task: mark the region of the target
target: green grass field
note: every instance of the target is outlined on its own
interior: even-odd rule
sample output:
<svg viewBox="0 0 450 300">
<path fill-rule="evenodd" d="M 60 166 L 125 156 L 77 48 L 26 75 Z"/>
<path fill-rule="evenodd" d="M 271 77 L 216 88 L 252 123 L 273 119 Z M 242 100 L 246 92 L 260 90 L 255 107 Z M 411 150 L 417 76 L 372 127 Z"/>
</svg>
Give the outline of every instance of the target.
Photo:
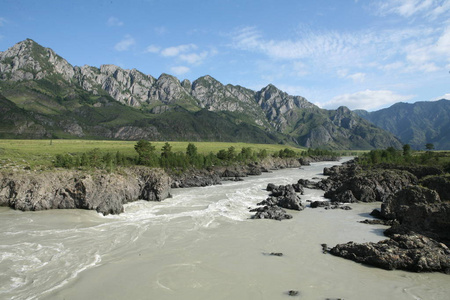
<svg viewBox="0 0 450 300">
<path fill-rule="evenodd" d="M 137 154 L 134 148 L 136 141 L 112 141 L 90 140 L 64 140 L 60 139 L 54 140 L 26 140 L 0 139 L 0 168 L 16 168 L 21 169 L 28 166 L 32 169 L 46 169 L 52 166 L 52 162 L 57 154 L 76 153 L 83 153 L 98 148 L 103 153 L 109 152 L 114 153 L 118 151 L 127 156 L 135 156 Z M 235 147 L 236 151 L 240 152 L 243 147 L 249 147 L 256 151 L 262 149 L 266 149 L 269 154 L 277 152 L 282 149 L 289 148 L 300 152 L 304 148 L 296 148 L 284 145 L 272 144 L 227 143 L 223 142 L 194 142 L 197 148 L 199 153 L 207 154 L 211 152 L 216 153 L 222 149 L 227 149 L 231 146 Z M 185 152 L 189 142 L 168 142 L 172 147 L 172 152 Z M 160 151 L 165 142 L 150 142 L 156 147 L 157 151 Z"/>
</svg>

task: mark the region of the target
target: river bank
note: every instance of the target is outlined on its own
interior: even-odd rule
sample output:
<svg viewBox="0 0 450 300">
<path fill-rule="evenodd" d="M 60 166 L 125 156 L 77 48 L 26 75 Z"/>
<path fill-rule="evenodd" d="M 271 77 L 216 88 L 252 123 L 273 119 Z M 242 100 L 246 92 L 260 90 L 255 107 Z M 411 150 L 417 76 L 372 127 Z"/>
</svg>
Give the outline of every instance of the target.
<svg viewBox="0 0 450 300">
<path fill-rule="evenodd" d="M 292 168 L 310 164 L 311 162 L 325 160 L 336 160 L 336 157 L 304 157 L 299 159 L 289 158 L 284 159 L 268 157 L 260 162 L 248 164 L 237 164 L 229 166 L 219 166 L 201 170 L 193 169 L 179 173 L 166 171 L 158 168 L 138 167 L 121 168 L 113 172 L 108 172 L 94 169 L 86 171 L 59 169 L 37 173 L 29 171 L 7 172 L 0 172 L 0 206 L 5 206 L 24 211 L 35 211 L 53 209 L 82 209 L 95 210 L 105 215 L 110 214 L 118 214 L 123 212 L 123 205 L 137 200 L 160 201 L 170 197 L 171 188 L 205 186 L 219 184 L 224 180 L 234 180 L 251 175 L 259 175 L 263 172 L 285 168 Z"/>
</svg>

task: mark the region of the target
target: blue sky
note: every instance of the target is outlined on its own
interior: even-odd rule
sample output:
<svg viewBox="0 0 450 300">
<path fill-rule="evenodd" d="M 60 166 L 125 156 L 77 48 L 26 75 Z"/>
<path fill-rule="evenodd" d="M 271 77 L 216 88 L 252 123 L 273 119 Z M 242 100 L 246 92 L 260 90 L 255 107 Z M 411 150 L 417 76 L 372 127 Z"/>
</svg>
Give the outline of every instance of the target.
<svg viewBox="0 0 450 300">
<path fill-rule="evenodd" d="M 181 80 L 188 79 L 192 81 L 203 75 L 210 75 L 224 84 L 230 83 L 258 90 L 270 83 L 293 95 L 299 95 L 324 108 L 332 109 L 345 105 L 352 109 L 376 110 L 398 102 L 430 101 L 442 98 L 450 98 L 450 0 L 391 0 L 387 1 L 325 0 L 312 1 L 288 0 L 269 1 L 265 0 L 197 0 L 83 1 L 48 1 L 0 0 L 0 52 L 29 37 L 42 45 L 51 48 L 73 65 L 90 65 L 98 67 L 103 64 L 115 64 L 126 69 L 134 68 L 158 78 L 162 72 L 174 75 Z"/>
</svg>

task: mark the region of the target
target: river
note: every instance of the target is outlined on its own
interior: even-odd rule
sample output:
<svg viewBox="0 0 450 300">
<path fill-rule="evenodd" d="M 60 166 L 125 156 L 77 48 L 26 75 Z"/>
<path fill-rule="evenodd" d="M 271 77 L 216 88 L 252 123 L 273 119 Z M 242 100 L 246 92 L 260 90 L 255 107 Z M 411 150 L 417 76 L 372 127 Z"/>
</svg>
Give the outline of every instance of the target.
<svg viewBox="0 0 450 300">
<path fill-rule="evenodd" d="M 352 211 L 305 208 L 302 212 L 290 211 L 294 219 L 280 221 L 268 220 L 251 220 L 248 208 L 265 199 L 268 193 L 264 190 L 268 183 L 283 184 L 295 183 L 299 178 L 309 179 L 319 177 L 324 167 L 336 164 L 335 162 L 322 162 L 298 169 L 287 169 L 250 177 L 238 182 L 226 182 L 218 186 L 172 190 L 173 197 L 160 202 L 137 201 L 126 205 L 124 214 L 104 217 L 93 211 L 77 210 L 58 210 L 35 212 L 22 212 L 0 207 L 0 299 L 231 299 L 289 299 L 288 290 L 299 291 L 299 299 L 447 299 L 450 294 L 449 275 L 437 273 L 413 273 L 401 271 L 387 271 L 366 266 L 321 252 L 321 244 L 326 242 L 329 246 L 350 241 L 363 242 L 382 240 L 385 226 L 361 224 L 356 221 L 371 217 L 367 214 L 380 204 L 352 204 Z M 323 200 L 323 192 L 307 189 L 301 200 Z M 281 252 L 284 256 L 270 256 L 271 252 Z"/>
</svg>

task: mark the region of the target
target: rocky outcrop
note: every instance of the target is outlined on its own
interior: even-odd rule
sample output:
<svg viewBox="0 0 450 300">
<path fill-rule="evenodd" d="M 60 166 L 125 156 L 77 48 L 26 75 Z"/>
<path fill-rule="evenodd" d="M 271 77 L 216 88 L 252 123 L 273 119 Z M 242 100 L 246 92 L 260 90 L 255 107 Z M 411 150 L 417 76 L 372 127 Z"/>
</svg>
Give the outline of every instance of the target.
<svg viewBox="0 0 450 300">
<path fill-rule="evenodd" d="M 422 179 L 420 182 L 421 185 L 430 189 L 434 190 L 438 193 L 441 200 L 450 201 L 450 175 L 443 175 L 441 176 L 430 176 Z"/>
<path fill-rule="evenodd" d="M 161 201 L 170 196 L 170 177 L 161 170 L 135 167 L 137 168 L 124 169 L 121 173 L 107 173 L 99 171 L 87 172 L 64 170 L 59 170 L 51 172 L 44 172 L 39 174 L 27 173 L 0 173 L 0 205 L 24 211 L 32 211 L 52 209 L 73 209 L 77 208 L 95 210 L 103 214 L 117 214 L 123 212 L 123 204 L 140 199 L 150 201 Z"/>
<path fill-rule="evenodd" d="M 375 168 L 364 170 L 354 164 L 350 163 L 343 166 L 324 169 L 324 175 L 330 175 L 316 185 L 326 191 L 324 196 L 334 202 L 350 203 L 359 201 L 364 202 L 384 201 L 390 196 L 410 185 L 417 184 L 418 181 L 416 177 L 407 171 L 403 170 L 387 169 L 389 170 Z"/>
<path fill-rule="evenodd" d="M 390 196 L 381 206 L 381 213 L 382 217 L 388 220 L 394 220 L 398 221 L 400 225 L 406 228 L 440 240 L 450 243 L 450 202 L 446 202 L 441 201 L 439 194 L 434 190 L 419 186 L 412 186 L 398 192 L 394 195 Z"/>
<path fill-rule="evenodd" d="M 201 187 L 214 185 L 221 184 L 222 179 L 219 174 L 210 169 L 208 170 L 198 170 L 194 169 L 189 171 L 184 172 L 181 174 L 171 174 L 172 182 L 172 188 L 180 188 L 197 187 Z"/>
<path fill-rule="evenodd" d="M 276 186 L 272 184 L 269 184 L 267 190 L 271 191 L 270 196 L 265 200 L 256 205 L 276 206 L 288 209 L 302 211 L 304 207 L 299 196 L 297 194 L 296 190 L 293 185 L 284 185 Z"/>
<path fill-rule="evenodd" d="M 292 215 L 288 214 L 285 210 L 277 206 L 263 206 L 250 210 L 250 212 L 255 212 L 257 213 L 250 218 L 253 219 L 272 219 L 280 221 L 286 219 L 291 219 Z"/>
<path fill-rule="evenodd" d="M 197 170 L 195 169 L 186 171 L 181 174 L 175 173 L 170 175 L 173 180 L 172 187 L 177 188 L 205 186 L 219 184 L 224 180 L 234 180 L 253 175 L 259 175 L 264 172 L 268 172 L 270 170 L 275 170 L 287 168 L 294 168 L 302 166 L 300 159 L 288 158 L 278 158 L 268 157 L 260 162 L 256 162 L 243 165 L 219 166 L 213 167 L 206 170 Z M 318 161 L 317 156 L 314 160 Z"/>
<path fill-rule="evenodd" d="M 399 269 L 419 272 L 434 271 L 450 273 L 450 252 L 447 247 L 450 243 L 450 203 L 442 199 L 440 195 L 448 199 L 449 180 L 448 176 L 440 175 L 443 171 L 435 167 L 380 165 L 367 170 L 352 163 L 342 166 L 325 169 L 324 174 L 329 175 L 329 179 L 323 180 L 315 185 L 329 191 L 324 194 L 335 201 L 381 201 L 381 211 L 375 209 L 371 214 L 378 220 L 366 220 L 361 223 L 374 224 L 380 224 L 393 226 L 384 232 L 390 239 L 375 243 L 369 243 L 359 244 L 351 242 L 335 246 L 330 250 L 332 254 L 363 263 L 390 270 Z"/>
<path fill-rule="evenodd" d="M 329 251 L 331 254 L 349 259 L 358 262 L 389 270 L 397 269 L 418 272 L 442 272 L 450 274 L 450 251 L 447 246 L 434 240 L 419 234 L 406 235 L 394 234 L 390 239 L 381 241 L 377 243 L 367 243 L 359 244 L 352 242 L 337 245 Z"/>
<path fill-rule="evenodd" d="M 337 209 L 348 210 L 352 210 L 352 208 L 351 207 L 347 205 L 343 205 L 342 203 L 338 203 L 334 202 L 334 203 L 327 201 L 314 201 L 310 203 L 310 208 L 316 208 L 321 207 L 327 209 L 325 210 L 332 209 Z"/>
</svg>

